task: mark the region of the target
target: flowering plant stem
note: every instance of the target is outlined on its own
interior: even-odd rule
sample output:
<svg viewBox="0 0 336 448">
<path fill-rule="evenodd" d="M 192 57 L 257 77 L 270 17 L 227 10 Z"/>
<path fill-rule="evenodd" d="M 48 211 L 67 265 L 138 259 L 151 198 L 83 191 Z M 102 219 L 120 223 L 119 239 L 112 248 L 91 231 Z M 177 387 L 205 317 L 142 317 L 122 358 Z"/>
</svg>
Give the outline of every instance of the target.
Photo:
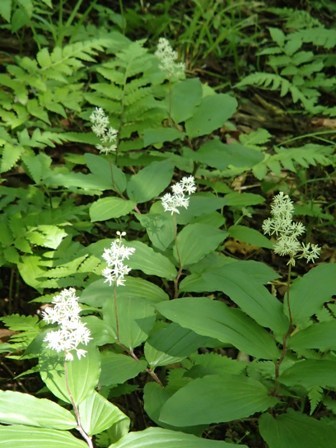
<svg viewBox="0 0 336 448">
<path fill-rule="evenodd" d="M 118 310 L 117 291 L 117 287 L 115 283 L 113 287 L 114 293 L 113 299 L 114 303 L 114 309 L 116 324 L 116 337 L 118 342 L 119 342 L 120 336 L 120 330 L 119 319 Z"/>
<path fill-rule="evenodd" d="M 69 384 L 67 364 L 67 361 L 64 361 L 65 384 L 74 412 L 77 424 L 77 429 L 83 438 L 86 442 L 89 448 L 94 448 L 93 441 L 92 443 L 92 438 L 88 435 L 82 426 L 78 408 L 74 400 Z"/>
<path fill-rule="evenodd" d="M 291 309 L 290 302 L 290 291 L 291 277 L 292 265 L 290 262 L 288 266 L 287 281 L 287 289 L 285 299 L 287 307 L 288 314 L 289 320 L 289 325 L 287 330 L 283 337 L 282 346 L 282 350 L 279 359 L 275 363 L 275 383 L 273 393 L 276 397 L 277 393 L 278 395 L 279 385 L 280 367 L 285 358 L 288 349 L 287 344 L 288 344 L 288 340 L 293 330 L 293 322 Z"/>
<path fill-rule="evenodd" d="M 180 255 L 178 247 L 177 238 L 177 226 L 176 217 L 177 216 L 173 215 L 174 223 L 174 238 L 176 250 L 179 266 L 178 272 L 174 280 L 174 298 L 177 298 L 179 294 L 179 280 L 182 274 L 183 269 L 182 266 Z"/>
</svg>

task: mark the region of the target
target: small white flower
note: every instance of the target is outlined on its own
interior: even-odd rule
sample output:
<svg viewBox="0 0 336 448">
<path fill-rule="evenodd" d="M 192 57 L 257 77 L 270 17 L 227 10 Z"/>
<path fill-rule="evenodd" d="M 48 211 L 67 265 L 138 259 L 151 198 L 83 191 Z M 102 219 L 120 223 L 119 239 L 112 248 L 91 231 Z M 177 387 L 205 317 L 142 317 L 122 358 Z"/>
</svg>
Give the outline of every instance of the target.
<svg viewBox="0 0 336 448">
<path fill-rule="evenodd" d="M 135 248 L 127 247 L 122 244 L 122 237 L 126 235 L 125 231 L 124 233 L 116 232 L 119 238 L 112 242 L 111 247 L 104 250 L 102 257 L 107 262 L 107 267 L 103 270 L 102 274 L 105 278 L 105 282 L 109 283 L 111 287 L 115 282 L 116 286 L 124 286 L 125 282 L 125 276 L 132 270 L 128 266 L 124 264 L 124 259 L 128 260 L 131 255 L 135 253 Z"/>
<path fill-rule="evenodd" d="M 177 52 L 173 50 L 168 40 L 164 38 L 160 38 L 158 42 L 157 49 L 154 55 L 159 59 L 160 63 L 159 65 L 160 69 L 167 73 L 168 78 L 182 79 L 185 75 L 185 64 L 176 62 L 178 58 Z"/>
<path fill-rule="evenodd" d="M 265 220 L 262 225 L 263 230 L 265 234 L 275 235 L 277 239 L 274 245 L 274 252 L 282 256 L 288 255 L 290 258 L 288 264 L 295 265 L 295 258 L 305 258 L 309 263 L 314 261 L 319 257 L 320 249 L 317 245 L 309 243 L 307 245 L 299 242 L 298 237 L 305 233 L 305 226 L 300 222 L 293 222 L 294 206 L 288 195 L 281 192 L 274 197 L 271 207 L 271 213 L 272 217 Z"/>
<path fill-rule="evenodd" d="M 81 344 L 87 345 L 91 339 L 90 332 L 84 323 L 80 322 L 80 313 L 81 309 L 78 303 L 78 299 L 74 288 L 65 289 L 59 294 L 55 296 L 52 302 L 53 307 L 47 307 L 42 314 L 43 320 L 50 324 L 59 324 L 59 330 L 49 331 L 45 337 L 44 340 L 49 348 L 58 352 L 65 352 L 65 360 L 73 360 L 73 356 L 72 351 L 75 351 L 79 359 L 86 354 L 86 350 L 77 348 Z"/>
<path fill-rule="evenodd" d="M 117 150 L 117 141 L 118 131 L 111 127 L 109 127 L 109 120 L 102 108 L 95 108 L 95 109 L 90 116 L 90 120 L 92 124 L 92 130 L 100 140 L 101 144 L 97 145 L 96 148 L 102 153 L 108 154 Z"/>
<path fill-rule="evenodd" d="M 164 209 L 164 211 L 169 211 L 173 214 L 176 213 L 180 213 L 179 208 L 183 207 L 183 208 L 187 209 L 189 205 L 189 196 L 196 191 L 195 181 L 193 175 L 188 177 L 183 177 L 181 181 L 175 184 L 171 187 L 173 194 L 167 193 L 161 198 L 161 202 Z"/>
</svg>

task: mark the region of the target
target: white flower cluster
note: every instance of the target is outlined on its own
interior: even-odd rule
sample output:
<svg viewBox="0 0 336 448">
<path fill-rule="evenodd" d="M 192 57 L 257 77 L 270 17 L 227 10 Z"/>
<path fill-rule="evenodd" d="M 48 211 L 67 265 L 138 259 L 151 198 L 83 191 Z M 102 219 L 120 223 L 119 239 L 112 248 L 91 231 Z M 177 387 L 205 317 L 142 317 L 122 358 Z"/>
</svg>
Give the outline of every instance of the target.
<svg viewBox="0 0 336 448">
<path fill-rule="evenodd" d="M 305 244 L 299 242 L 298 237 L 305 233 L 305 226 L 299 222 L 293 222 L 294 205 L 288 195 L 281 192 L 274 197 L 271 208 L 271 213 L 272 217 L 265 220 L 263 223 L 262 227 L 265 234 L 274 235 L 278 238 L 277 239 L 274 245 L 274 252 L 282 256 L 288 255 L 290 258 L 288 264 L 295 265 L 295 257 L 304 258 L 309 262 L 313 262 L 319 257 L 320 249 L 317 245 L 309 243 Z"/>
<path fill-rule="evenodd" d="M 183 177 L 181 181 L 172 186 L 173 194 L 168 193 L 164 195 L 161 199 L 162 205 L 165 211 L 169 211 L 173 214 L 176 213 L 180 213 L 179 210 L 180 207 L 188 208 L 189 204 L 189 196 L 196 191 L 195 181 L 193 175 L 188 177 Z"/>
<path fill-rule="evenodd" d="M 118 286 L 124 286 L 125 282 L 124 277 L 132 270 L 128 266 L 124 264 L 124 260 L 129 258 L 135 252 L 135 248 L 127 247 L 122 244 L 122 237 L 126 235 L 126 232 L 116 232 L 119 238 L 114 241 L 109 249 L 105 249 L 102 257 L 107 262 L 107 267 L 103 270 L 102 275 L 106 278 L 105 282 L 108 282 L 110 286 L 115 283 L 117 287 Z"/>
<path fill-rule="evenodd" d="M 87 345 L 91 339 L 90 332 L 84 323 L 81 322 L 79 316 L 81 309 L 78 303 L 78 299 L 74 288 L 64 289 L 60 294 L 55 296 L 52 302 L 53 306 L 48 307 L 43 311 L 42 316 L 44 321 L 50 324 L 58 324 L 60 328 L 57 330 L 48 332 L 44 340 L 49 348 L 58 352 L 65 352 L 65 360 L 72 361 L 73 357 L 72 352 L 74 349 L 79 359 L 86 354 L 86 350 L 78 348 L 79 344 Z"/>
<path fill-rule="evenodd" d="M 102 153 L 109 154 L 107 153 L 115 152 L 117 148 L 117 139 L 118 131 L 113 128 L 109 126 L 109 120 L 102 108 L 95 108 L 95 109 L 90 116 L 90 120 L 92 124 L 92 130 L 96 136 L 101 140 L 101 144 L 95 147 Z"/>
<path fill-rule="evenodd" d="M 179 79 L 183 79 L 185 75 L 185 64 L 181 62 L 181 63 L 175 62 L 178 58 L 177 52 L 173 50 L 168 40 L 164 38 L 160 38 L 158 42 L 157 49 L 154 55 L 160 60 L 160 66 L 159 64 L 160 69 L 167 73 L 169 79 L 170 78 Z"/>
</svg>

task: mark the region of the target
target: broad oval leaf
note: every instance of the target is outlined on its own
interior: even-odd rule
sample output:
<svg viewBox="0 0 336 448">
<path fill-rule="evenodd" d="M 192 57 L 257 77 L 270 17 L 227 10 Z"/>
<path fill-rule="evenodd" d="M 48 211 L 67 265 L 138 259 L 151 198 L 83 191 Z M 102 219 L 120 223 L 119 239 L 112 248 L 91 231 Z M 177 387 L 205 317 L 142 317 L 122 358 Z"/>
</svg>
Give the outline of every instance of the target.
<svg viewBox="0 0 336 448">
<path fill-rule="evenodd" d="M 146 202 L 158 196 L 170 183 L 173 173 L 173 165 L 170 161 L 164 160 L 166 161 L 153 162 L 131 177 L 127 186 L 127 193 L 130 199 L 138 203 Z"/>
<path fill-rule="evenodd" d="M 336 264 L 330 264 L 324 263 L 312 269 L 301 278 L 295 281 L 292 286 L 290 292 L 291 311 L 294 323 L 300 323 L 320 310 L 323 304 L 331 298 L 336 292 Z"/>
<path fill-rule="evenodd" d="M 146 371 L 147 365 L 146 361 L 140 360 L 136 360 L 129 356 L 119 353 L 114 353 L 110 351 L 106 351 L 102 353 L 101 368 L 101 373 L 99 383 L 102 386 L 109 386 L 118 384 L 122 384 L 128 380 L 135 377 L 140 373 Z"/>
<path fill-rule="evenodd" d="M 259 420 L 259 429 L 262 436 L 269 448 L 315 448 L 319 447 L 324 448 L 336 446 L 336 427 L 327 421 L 322 421 L 294 411 L 289 411 L 288 413 L 275 417 L 269 414 L 262 415 Z"/>
<path fill-rule="evenodd" d="M 114 218 L 118 218 L 126 215 L 132 211 L 136 204 L 132 201 L 116 197 L 108 197 L 99 199 L 91 204 L 89 211 L 91 222 L 105 221 Z"/>
<path fill-rule="evenodd" d="M 18 424 L 30 426 L 45 427 L 63 430 L 76 428 L 77 424 L 73 415 L 67 410 L 55 403 L 47 399 L 40 399 L 26 393 L 22 393 L 13 391 L 0 391 L 0 423 L 9 424 Z"/>
<path fill-rule="evenodd" d="M 122 298 L 116 296 L 117 303 L 116 307 L 114 300 L 111 300 L 104 305 L 103 310 L 103 318 L 117 338 L 117 327 L 119 331 L 119 341 L 126 347 L 132 350 L 138 346 L 147 339 L 155 321 L 155 308 L 147 301 L 126 296 Z M 116 318 L 116 308 L 118 313 L 118 321 Z"/>
<path fill-rule="evenodd" d="M 203 258 L 209 253 L 215 250 L 218 246 L 226 237 L 228 233 L 206 224 L 196 223 L 194 224 L 190 224 L 184 227 L 181 232 L 177 236 L 176 243 L 174 247 L 174 257 L 179 262 L 182 267 L 196 263 Z"/>
<path fill-rule="evenodd" d="M 122 298 L 126 296 L 138 299 L 148 300 L 148 301 L 153 303 L 163 301 L 169 299 L 168 295 L 159 287 L 155 284 L 141 278 L 128 276 L 123 287 L 118 288 L 118 297 Z M 80 299 L 81 302 L 96 307 L 101 307 L 107 301 L 112 300 L 113 294 L 113 287 L 109 286 L 102 278 L 90 284 L 82 293 Z"/>
<path fill-rule="evenodd" d="M 10 426 L 0 426 L 0 446 L 7 448 L 11 447 L 20 448 L 87 448 L 87 444 L 83 441 L 75 437 L 69 432 L 46 428 L 37 428 L 21 425 L 14 425 Z"/>
<path fill-rule="evenodd" d="M 121 430 L 116 431 L 122 436 L 128 433 L 130 422 L 129 418 L 116 406 L 111 403 L 105 398 L 96 392 L 94 392 L 81 402 L 78 408 L 80 417 L 81 424 L 86 433 L 91 436 L 102 432 L 110 428 L 115 425 L 119 426 Z"/>
<path fill-rule="evenodd" d="M 249 448 L 245 445 L 240 445 L 228 443 L 223 441 L 219 441 L 199 438 L 193 435 L 161 428 L 147 428 L 145 431 L 131 432 L 117 442 L 109 446 L 109 448 L 151 448 L 155 447 L 166 448 L 241 448 Z"/>
<path fill-rule="evenodd" d="M 336 320 L 335 320 L 325 322 L 315 323 L 308 327 L 294 334 L 289 340 L 288 347 L 295 350 L 317 349 L 321 351 L 336 350 Z"/>
<path fill-rule="evenodd" d="M 88 167 L 93 175 L 103 184 L 105 184 L 105 189 L 111 189 L 121 194 L 126 188 L 126 183 L 127 183 L 125 174 L 116 166 L 109 160 L 106 159 L 100 155 L 97 155 L 88 153 L 84 155 Z"/>
<path fill-rule="evenodd" d="M 191 330 L 183 328 L 174 323 L 172 323 L 152 334 L 146 343 L 144 348 L 144 352 L 146 359 L 151 367 L 163 366 L 181 361 L 199 348 L 207 346 L 208 338 L 197 334 Z"/>
<path fill-rule="evenodd" d="M 88 349 L 86 355 L 79 360 L 75 354 L 73 361 L 66 361 L 66 366 L 68 374 L 68 382 L 65 377 L 64 361 L 50 351 L 45 351 L 40 355 L 39 366 L 40 374 L 43 381 L 51 392 L 57 397 L 68 403 L 71 403 L 68 388 L 70 389 L 75 404 L 77 405 L 93 392 L 98 383 L 100 372 L 100 356 L 99 352 L 95 346 L 91 344 L 84 349 Z"/>
<path fill-rule="evenodd" d="M 171 89 L 171 93 L 168 101 L 170 101 L 169 107 L 171 116 L 176 123 L 180 123 L 192 117 L 196 107 L 199 105 L 202 99 L 202 84 L 198 78 L 190 78 L 174 84 Z"/>
<path fill-rule="evenodd" d="M 223 303 L 205 298 L 196 298 L 192 297 L 158 304 L 157 308 L 159 312 L 172 321 L 177 323 L 184 328 L 190 328 L 198 334 L 214 338 L 226 344 L 231 344 L 244 352 L 257 358 L 266 359 L 278 359 L 279 351 L 274 340 L 270 334 L 253 320 L 238 309 L 230 308 Z"/>
<path fill-rule="evenodd" d="M 199 136 L 210 134 L 215 130 L 221 127 L 234 113 L 237 107 L 237 103 L 236 99 L 229 95 L 225 94 L 216 94 L 203 97 L 201 103 L 196 109 L 191 118 L 190 118 L 185 122 L 186 132 L 190 138 L 201 137 Z"/>
<path fill-rule="evenodd" d="M 133 269 L 138 269 L 146 274 L 150 275 L 154 275 L 165 278 L 169 280 L 173 280 L 177 276 L 176 268 L 168 258 L 161 254 L 155 251 L 151 248 L 145 244 L 139 241 L 132 241 L 129 245 L 137 249 L 128 262 L 128 265 Z"/>
<path fill-rule="evenodd" d="M 288 386 L 301 386 L 309 389 L 315 386 L 336 388 L 336 377 L 335 373 L 336 369 L 336 361 L 323 359 L 314 360 L 310 359 L 296 362 L 295 364 L 285 370 L 280 376 L 280 382 Z"/>
<path fill-rule="evenodd" d="M 261 412 L 275 405 L 278 400 L 268 395 L 268 390 L 264 385 L 256 380 L 242 375 L 235 375 L 210 375 L 203 378 L 199 378 L 189 383 L 176 392 L 165 404 L 161 409 L 160 420 L 171 425 L 178 426 L 193 426 L 203 424 L 226 422 L 251 416 L 257 412 Z"/>
</svg>

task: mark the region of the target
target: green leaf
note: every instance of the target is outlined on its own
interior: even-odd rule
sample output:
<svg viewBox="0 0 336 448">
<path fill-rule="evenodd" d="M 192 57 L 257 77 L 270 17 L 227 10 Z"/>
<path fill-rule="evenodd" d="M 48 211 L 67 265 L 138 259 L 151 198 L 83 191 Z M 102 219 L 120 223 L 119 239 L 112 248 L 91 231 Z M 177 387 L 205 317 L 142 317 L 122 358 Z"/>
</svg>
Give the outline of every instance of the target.
<svg viewBox="0 0 336 448">
<path fill-rule="evenodd" d="M 140 360 L 136 360 L 129 356 L 122 354 L 114 353 L 110 351 L 102 353 L 101 368 L 101 373 L 99 383 L 102 386 L 108 386 L 125 383 L 129 379 L 136 377 L 140 373 L 146 371 L 147 365 L 146 361 Z"/>
<path fill-rule="evenodd" d="M 39 399 L 29 394 L 12 391 L 0 391 L 0 422 L 3 424 L 18 424 L 30 426 L 47 427 L 62 430 L 64 430 L 76 428 L 77 424 L 73 415 L 67 410 L 52 401 L 45 399 Z"/>
<path fill-rule="evenodd" d="M 127 182 L 125 174 L 116 166 L 109 160 L 105 159 L 104 157 L 93 154 L 88 153 L 84 155 L 87 165 L 91 172 L 100 182 L 105 184 L 107 189 L 111 189 L 119 193 L 125 192 Z"/>
<path fill-rule="evenodd" d="M 136 299 L 147 300 L 154 303 L 169 299 L 168 295 L 158 286 L 150 282 L 140 278 L 136 278 L 127 276 L 125 284 L 122 288 L 118 288 L 118 297 L 122 298 L 127 296 Z M 81 294 L 81 302 L 82 302 L 95 307 L 100 307 L 107 301 L 111 300 L 113 296 L 113 290 L 102 278 L 90 284 Z"/>
<path fill-rule="evenodd" d="M 96 392 L 95 391 L 79 404 L 79 412 L 81 424 L 86 433 L 91 436 L 103 432 L 116 424 L 122 428 L 121 434 L 125 435 L 128 433 L 130 422 L 129 418 L 117 407 L 111 403 L 105 398 Z"/>
<path fill-rule="evenodd" d="M 18 425 L 14 425 L 12 426 L 0 426 L 0 446 L 2 445 L 7 448 L 11 447 L 20 448 L 87 448 L 87 444 L 69 433 L 65 431 L 59 431 L 54 429 L 40 428 L 36 428 L 28 426 Z"/>
<path fill-rule="evenodd" d="M 265 198 L 260 195 L 251 193 L 240 193 L 234 192 L 227 194 L 224 198 L 224 205 L 228 206 L 237 207 L 244 207 L 261 204 L 261 203 L 265 202 Z"/>
<path fill-rule="evenodd" d="M 297 332 L 289 339 L 288 346 L 289 348 L 300 351 L 308 349 L 316 349 L 322 351 L 336 350 L 336 341 L 335 337 L 336 331 L 336 320 L 332 320 L 327 322 L 315 323 L 308 327 L 302 330 Z"/>
<path fill-rule="evenodd" d="M 244 445 L 238 445 L 225 442 L 199 438 L 193 435 L 160 428 L 147 428 L 145 431 L 131 432 L 115 443 L 109 446 L 109 448 L 150 448 L 154 447 L 167 448 L 245 448 L 248 446 Z"/>
<path fill-rule="evenodd" d="M 36 184 L 40 184 L 43 179 L 48 176 L 50 170 L 50 166 L 52 161 L 50 157 L 43 153 L 35 155 L 26 155 L 21 158 L 26 166 L 28 173 Z"/>
<path fill-rule="evenodd" d="M 12 0 L 2 0 L 0 3 L 0 16 L 9 23 L 10 22 L 12 6 Z"/>
<path fill-rule="evenodd" d="M 135 252 L 127 263 L 133 269 L 138 269 L 148 275 L 154 275 L 165 278 L 169 280 L 173 280 L 177 276 L 176 270 L 174 266 L 169 259 L 161 254 L 156 252 L 151 248 L 145 244 L 139 241 L 133 241 L 129 244 L 137 250 Z"/>
<path fill-rule="evenodd" d="M 218 246 L 227 236 L 227 232 L 222 231 L 209 225 L 198 223 L 186 225 L 181 232 L 177 236 L 176 244 L 174 246 L 174 258 L 180 263 L 181 267 L 196 263 L 209 253 L 215 250 Z"/>
<path fill-rule="evenodd" d="M 193 153 L 192 158 L 194 160 L 205 164 L 216 169 L 223 170 L 230 165 L 238 167 L 244 167 L 249 168 L 262 161 L 264 157 L 264 154 L 240 144 L 223 144 L 217 137 L 201 145 L 198 151 Z"/>
<path fill-rule="evenodd" d="M 191 426 L 232 421 L 238 419 L 246 418 L 258 412 L 264 411 L 277 403 L 277 399 L 268 395 L 268 391 L 266 387 L 258 381 L 242 375 L 236 376 L 222 374 L 224 375 L 212 375 L 197 379 L 189 383 L 176 392 L 162 407 L 160 415 L 160 420 L 166 423 L 176 426 Z"/>
<path fill-rule="evenodd" d="M 117 294 L 117 301 L 119 336 L 119 341 L 131 351 L 147 339 L 155 321 L 155 310 L 153 306 L 145 300 L 136 299 L 126 296 L 121 299 Z M 117 323 L 115 311 L 115 301 L 112 299 L 104 305 L 103 312 L 104 321 L 108 324 L 114 334 L 117 336 Z"/>
<path fill-rule="evenodd" d="M 191 78 L 174 84 L 169 95 L 168 101 L 170 101 L 169 106 L 171 118 L 177 123 L 180 123 L 192 117 L 196 107 L 199 105 L 202 99 L 202 84 L 198 78 Z"/>
<path fill-rule="evenodd" d="M 186 131 L 189 137 L 193 138 L 209 134 L 222 126 L 234 113 L 237 107 L 237 101 L 232 97 L 226 94 L 216 94 L 204 97 L 192 116 L 185 123 Z"/>
<path fill-rule="evenodd" d="M 336 387 L 336 378 L 335 373 L 336 365 L 336 361 L 332 360 L 321 359 L 317 360 L 305 360 L 296 362 L 294 365 L 286 369 L 280 376 L 280 382 L 288 386 L 301 386 L 309 389 L 314 386 L 329 387 Z"/>
<path fill-rule="evenodd" d="M 250 272 L 242 272 L 244 265 L 240 262 L 230 263 L 218 268 L 214 267 L 202 273 L 202 282 L 198 284 L 196 282 L 193 287 L 187 289 L 195 292 L 212 291 L 222 291 L 231 298 L 240 308 L 243 311 L 264 327 L 270 328 L 276 333 L 281 335 L 288 329 L 288 319 L 283 313 L 283 305 L 256 279 L 256 275 L 253 272 L 254 265 L 257 274 L 259 268 L 257 263 L 251 266 Z"/>
<path fill-rule="evenodd" d="M 114 218 L 118 218 L 126 215 L 132 211 L 136 205 L 135 202 L 116 197 L 105 197 L 107 198 L 98 199 L 97 201 L 92 203 L 89 210 L 91 222 L 104 221 Z"/>
<path fill-rule="evenodd" d="M 146 229 L 148 236 L 155 247 L 164 252 L 174 239 L 175 235 L 175 229 L 174 218 L 170 214 L 166 213 L 152 213 L 152 210 L 151 213 L 145 214 L 136 214 L 137 219 L 139 220 L 142 226 Z"/>
<path fill-rule="evenodd" d="M 271 241 L 258 231 L 252 228 L 240 225 L 234 225 L 236 226 L 231 226 L 228 230 L 230 236 L 239 241 L 242 241 L 246 243 L 250 244 L 254 246 L 272 249 L 273 245 Z"/>
<path fill-rule="evenodd" d="M 144 352 L 146 359 L 151 367 L 163 366 L 175 363 L 180 361 L 188 356 L 199 348 L 207 346 L 207 342 L 209 338 L 204 337 L 197 334 L 191 330 L 183 328 L 176 324 L 172 323 L 152 334 L 146 343 L 144 348 Z"/>
<path fill-rule="evenodd" d="M 147 129 L 144 132 L 144 147 L 152 145 L 159 145 L 165 142 L 169 142 L 173 141 L 177 139 L 182 140 L 184 137 L 184 133 L 178 130 L 179 129 L 164 127 L 159 127 L 161 128 Z"/>
<path fill-rule="evenodd" d="M 336 292 L 336 284 L 335 280 L 336 276 L 336 264 L 331 264 L 323 263 L 311 270 L 301 278 L 295 281 L 292 286 L 290 292 L 291 311 L 294 323 L 300 323 L 320 310 L 324 303 L 328 301 Z"/>
<path fill-rule="evenodd" d="M 68 385 L 75 403 L 77 405 L 89 395 L 90 395 L 98 383 L 100 372 L 100 356 L 98 351 L 94 345 L 89 346 L 84 348 L 87 350 L 87 355 L 79 360 L 75 354 L 73 361 L 66 361 L 66 366 L 68 373 Z M 71 403 L 66 381 L 64 367 L 64 362 L 58 357 L 45 351 L 40 357 L 40 361 L 39 365 L 41 378 L 52 393 L 57 397 L 68 403 Z"/>
<path fill-rule="evenodd" d="M 329 447 L 336 446 L 336 429 L 334 425 L 330 424 L 326 421 L 321 421 L 303 414 L 291 410 L 286 414 L 281 415 L 275 418 L 269 414 L 262 415 L 259 420 L 259 429 L 262 436 L 269 448 L 306 448 Z"/>
<path fill-rule="evenodd" d="M 157 310 L 167 318 L 185 328 L 188 328 L 201 335 L 210 337 L 218 340 L 225 344 L 231 344 L 240 350 L 257 358 L 272 359 L 276 359 L 279 353 L 274 340 L 268 332 L 261 327 L 253 320 L 238 309 L 232 308 L 227 306 L 223 303 L 205 298 L 195 298 L 193 297 L 161 303 L 157 305 Z"/>
<path fill-rule="evenodd" d="M 24 148 L 21 146 L 15 146 L 9 143 L 6 143 L 3 148 L 2 153 L 0 169 L 0 173 L 3 173 L 10 170 L 16 163 L 24 152 Z"/>
<path fill-rule="evenodd" d="M 130 199 L 138 203 L 146 202 L 158 196 L 170 183 L 173 173 L 173 166 L 170 161 L 164 160 L 166 161 L 153 162 L 131 177 L 127 186 L 127 193 Z"/>
</svg>

